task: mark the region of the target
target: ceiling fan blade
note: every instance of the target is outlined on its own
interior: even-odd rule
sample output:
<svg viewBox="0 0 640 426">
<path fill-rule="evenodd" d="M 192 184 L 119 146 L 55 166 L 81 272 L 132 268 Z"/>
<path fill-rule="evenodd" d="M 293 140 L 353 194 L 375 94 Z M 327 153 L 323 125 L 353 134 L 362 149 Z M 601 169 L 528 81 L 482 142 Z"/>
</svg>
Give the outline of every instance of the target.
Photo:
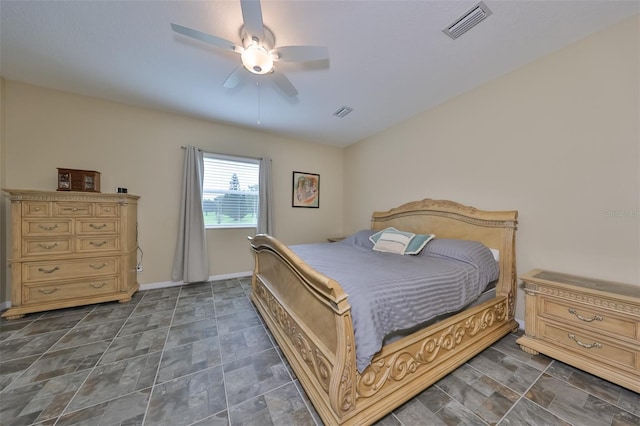
<svg viewBox="0 0 640 426">
<path fill-rule="evenodd" d="M 323 46 L 284 46 L 275 48 L 269 52 L 273 55 L 280 61 L 287 62 L 302 62 L 326 60 L 329 59 L 328 48 Z"/>
<path fill-rule="evenodd" d="M 295 97 L 298 93 L 297 89 L 293 85 L 287 77 L 281 72 L 274 70 L 270 75 L 270 77 L 275 84 L 286 94 L 291 97 Z"/>
<path fill-rule="evenodd" d="M 241 53 L 243 49 L 242 48 L 227 40 L 196 30 L 173 23 L 170 24 L 174 32 L 193 38 L 200 41 L 220 47 L 224 49 L 232 50 L 236 52 Z"/>
<path fill-rule="evenodd" d="M 236 87 L 241 81 L 243 78 L 243 72 L 245 71 L 242 65 L 239 65 L 239 66 L 235 68 L 233 72 L 229 75 L 223 84 L 223 87 L 231 89 Z"/>
<path fill-rule="evenodd" d="M 241 0 L 241 6 L 245 30 L 249 35 L 257 37 L 261 41 L 263 41 L 265 37 L 264 30 L 264 26 L 260 2 L 259 0 Z"/>
</svg>

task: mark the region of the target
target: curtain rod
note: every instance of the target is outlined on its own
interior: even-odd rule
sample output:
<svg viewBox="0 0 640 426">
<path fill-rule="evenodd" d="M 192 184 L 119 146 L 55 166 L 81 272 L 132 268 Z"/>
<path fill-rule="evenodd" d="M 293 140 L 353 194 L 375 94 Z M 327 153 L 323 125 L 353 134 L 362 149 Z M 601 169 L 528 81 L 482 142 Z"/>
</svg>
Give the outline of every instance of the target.
<svg viewBox="0 0 640 426">
<path fill-rule="evenodd" d="M 263 157 L 255 157 L 240 155 L 222 154 L 209 151 L 199 148 L 195 147 L 200 151 L 205 152 L 207 153 L 221 156 L 234 157 L 244 158 L 256 160 L 263 160 Z M 186 149 L 187 147 L 185 146 L 181 146 L 181 149 Z"/>
</svg>

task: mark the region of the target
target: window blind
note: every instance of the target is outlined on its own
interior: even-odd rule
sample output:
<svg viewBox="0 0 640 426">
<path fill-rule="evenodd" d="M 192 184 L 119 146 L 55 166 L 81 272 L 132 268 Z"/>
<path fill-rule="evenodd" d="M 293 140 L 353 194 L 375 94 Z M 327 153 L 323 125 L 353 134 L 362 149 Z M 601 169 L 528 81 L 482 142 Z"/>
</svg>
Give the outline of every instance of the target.
<svg viewBox="0 0 640 426">
<path fill-rule="evenodd" d="M 208 153 L 204 153 L 203 204 L 203 212 L 206 228 L 215 228 L 252 227 L 257 226 L 259 194 L 259 160 L 248 158 L 226 156 Z"/>
</svg>

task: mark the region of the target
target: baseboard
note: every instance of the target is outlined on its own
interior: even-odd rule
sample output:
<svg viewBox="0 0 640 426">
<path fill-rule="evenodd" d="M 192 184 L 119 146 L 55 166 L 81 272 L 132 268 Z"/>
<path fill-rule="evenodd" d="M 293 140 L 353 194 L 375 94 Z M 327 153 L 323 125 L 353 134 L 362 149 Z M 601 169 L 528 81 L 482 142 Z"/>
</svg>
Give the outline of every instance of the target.
<svg viewBox="0 0 640 426">
<path fill-rule="evenodd" d="M 519 324 L 519 328 L 520 330 L 524 330 L 525 328 L 525 324 L 524 320 L 522 320 L 515 318 L 515 321 Z"/>
<path fill-rule="evenodd" d="M 149 283 L 140 284 L 140 290 L 143 291 L 157 289 L 173 287 L 180 286 L 186 284 L 182 281 L 167 281 L 163 282 Z M 248 277 L 252 275 L 252 272 L 242 272 L 229 274 L 217 275 L 209 276 L 208 281 L 217 281 L 238 278 Z"/>
<path fill-rule="evenodd" d="M 6 301 L 1 303 L 0 304 L 0 311 L 3 311 L 11 307 L 11 303 L 10 301 Z"/>
</svg>

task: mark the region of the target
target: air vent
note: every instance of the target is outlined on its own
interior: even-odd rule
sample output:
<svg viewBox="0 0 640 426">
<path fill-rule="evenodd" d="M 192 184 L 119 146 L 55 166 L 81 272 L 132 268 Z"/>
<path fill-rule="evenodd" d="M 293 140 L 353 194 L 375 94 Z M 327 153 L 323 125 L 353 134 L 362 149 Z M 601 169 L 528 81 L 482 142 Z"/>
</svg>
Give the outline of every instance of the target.
<svg viewBox="0 0 640 426">
<path fill-rule="evenodd" d="M 493 13 L 482 1 L 481 1 L 472 8 L 455 22 L 443 30 L 443 32 L 453 39 L 456 39 L 468 31 Z"/>
<path fill-rule="evenodd" d="M 333 113 L 333 115 L 337 117 L 342 118 L 349 114 L 349 113 L 353 111 L 353 108 L 347 107 L 348 106 L 343 106 Z"/>
</svg>

